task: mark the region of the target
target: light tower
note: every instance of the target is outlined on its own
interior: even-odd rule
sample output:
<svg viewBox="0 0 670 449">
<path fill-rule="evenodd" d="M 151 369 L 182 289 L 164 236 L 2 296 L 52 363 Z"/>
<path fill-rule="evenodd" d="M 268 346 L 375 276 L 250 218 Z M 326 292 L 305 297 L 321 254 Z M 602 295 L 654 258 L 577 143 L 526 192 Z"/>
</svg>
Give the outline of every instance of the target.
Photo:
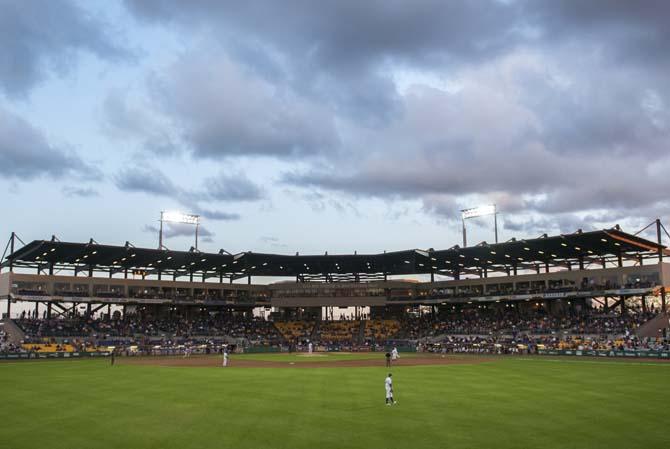
<svg viewBox="0 0 670 449">
<path fill-rule="evenodd" d="M 161 211 L 160 217 L 159 240 L 159 249 L 163 249 L 163 222 L 188 224 L 195 225 L 195 249 L 198 250 L 198 235 L 200 220 L 200 215 L 188 214 L 179 212 L 169 211 Z"/>
<path fill-rule="evenodd" d="M 466 220 L 477 217 L 484 216 L 493 215 L 494 221 L 495 243 L 498 243 L 497 216 L 498 212 L 495 204 L 491 205 L 487 205 L 470 208 L 461 210 L 463 243 L 463 247 L 467 247 Z"/>
</svg>

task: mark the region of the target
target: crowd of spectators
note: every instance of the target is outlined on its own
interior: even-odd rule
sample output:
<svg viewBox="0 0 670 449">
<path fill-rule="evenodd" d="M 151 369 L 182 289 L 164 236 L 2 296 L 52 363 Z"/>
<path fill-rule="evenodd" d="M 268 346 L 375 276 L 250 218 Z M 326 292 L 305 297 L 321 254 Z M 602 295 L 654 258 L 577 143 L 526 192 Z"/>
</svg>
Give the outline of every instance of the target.
<svg viewBox="0 0 670 449">
<path fill-rule="evenodd" d="M 429 315 L 402 319 L 402 338 L 417 339 L 442 335 L 442 334 L 467 335 L 514 334 L 520 332 L 532 334 L 553 334 L 557 333 L 582 334 L 622 334 L 633 331 L 642 324 L 655 316 L 655 312 L 632 309 L 623 314 L 617 311 L 606 312 L 601 309 L 588 309 L 578 312 L 573 312 L 558 316 L 548 314 L 543 311 L 526 311 L 522 313 L 513 309 L 504 312 L 483 308 L 463 309 L 457 313 L 433 317 Z"/>
<path fill-rule="evenodd" d="M 189 318 L 176 314 L 153 317 L 147 314 L 127 314 L 124 318 L 117 312 L 111 317 L 105 314 L 95 318 L 87 316 L 72 316 L 68 318 L 39 319 L 32 315 L 14 320 L 25 333 L 24 343 L 60 343 L 65 340 L 81 351 L 100 346 L 164 345 L 169 347 L 185 344 L 220 344 L 223 340 L 234 341 L 250 346 L 275 346 L 305 344 L 311 339 L 316 346 L 353 348 L 358 345 L 383 345 L 398 340 L 409 342 L 437 343 L 440 350 L 446 349 L 451 352 L 482 352 L 516 351 L 519 344 L 526 345 L 528 352 L 539 346 L 554 348 L 578 341 L 583 345 L 610 347 L 610 341 L 634 345 L 642 344 L 634 336 L 638 327 L 655 316 L 656 311 L 629 308 L 624 312 L 591 308 L 572 308 L 559 315 L 546 313 L 542 308 L 495 307 L 473 306 L 434 315 L 408 316 L 398 319 L 352 320 L 274 323 L 259 317 L 226 313 L 205 313 Z M 0 334 L 0 343 L 5 351 L 9 344 L 4 334 Z"/>
<path fill-rule="evenodd" d="M 670 342 L 657 338 L 639 338 L 634 335 L 625 335 L 614 338 L 596 337 L 583 338 L 574 335 L 552 336 L 533 336 L 524 334 L 516 336 L 446 336 L 438 341 L 428 344 L 419 345 L 420 351 L 443 353 L 505 354 L 534 354 L 543 349 L 550 350 L 563 350 L 586 351 L 592 350 L 605 351 L 670 351 Z"/>
<path fill-rule="evenodd" d="M 233 317 L 229 315 L 217 314 L 188 319 L 180 317 L 168 318 L 155 318 L 130 315 L 123 317 L 109 318 L 105 316 L 98 318 L 79 316 L 63 319 L 42 319 L 26 318 L 15 320 L 26 334 L 26 341 L 39 341 L 52 337 L 78 337 L 117 341 L 142 337 L 162 337 L 183 340 L 199 336 L 225 336 L 233 338 L 247 339 L 250 344 L 277 344 L 281 338 L 272 323 L 256 318 Z"/>
</svg>

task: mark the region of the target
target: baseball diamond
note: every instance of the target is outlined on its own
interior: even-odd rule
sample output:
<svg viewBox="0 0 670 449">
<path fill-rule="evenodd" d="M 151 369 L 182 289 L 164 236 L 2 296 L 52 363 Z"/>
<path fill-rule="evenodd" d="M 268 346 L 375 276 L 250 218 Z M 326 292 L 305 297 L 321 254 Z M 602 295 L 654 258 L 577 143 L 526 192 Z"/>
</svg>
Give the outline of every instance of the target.
<svg viewBox="0 0 670 449">
<path fill-rule="evenodd" d="M 670 0 L 0 0 L 0 449 L 670 449 L 670 56 Z"/>
</svg>

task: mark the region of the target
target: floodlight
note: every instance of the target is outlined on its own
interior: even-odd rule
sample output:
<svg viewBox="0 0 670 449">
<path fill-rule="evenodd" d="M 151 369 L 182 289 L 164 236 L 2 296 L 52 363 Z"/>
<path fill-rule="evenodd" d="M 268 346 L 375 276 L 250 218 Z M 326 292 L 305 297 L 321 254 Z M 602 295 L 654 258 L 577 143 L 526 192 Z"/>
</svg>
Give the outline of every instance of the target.
<svg viewBox="0 0 670 449">
<path fill-rule="evenodd" d="M 462 225 L 463 239 L 463 247 L 467 247 L 466 229 L 465 222 L 468 219 L 482 216 L 493 215 L 494 219 L 495 243 L 498 243 L 497 220 L 497 216 L 498 212 L 495 204 L 491 205 L 485 205 L 461 210 Z"/>
<path fill-rule="evenodd" d="M 495 214 L 496 212 L 496 205 L 483 205 L 485 206 L 480 206 L 473 208 L 465 209 L 461 210 L 463 220 L 464 219 L 474 218 L 476 217 Z"/>
<path fill-rule="evenodd" d="M 174 211 L 161 211 L 160 217 L 159 242 L 159 249 L 163 249 L 163 222 L 190 224 L 195 226 L 195 249 L 198 250 L 198 234 L 200 222 L 200 215 L 190 214 Z"/>
<path fill-rule="evenodd" d="M 161 213 L 162 220 L 165 222 L 169 222 L 189 224 L 199 224 L 200 220 L 200 215 L 189 214 L 173 211 L 167 211 Z"/>
</svg>

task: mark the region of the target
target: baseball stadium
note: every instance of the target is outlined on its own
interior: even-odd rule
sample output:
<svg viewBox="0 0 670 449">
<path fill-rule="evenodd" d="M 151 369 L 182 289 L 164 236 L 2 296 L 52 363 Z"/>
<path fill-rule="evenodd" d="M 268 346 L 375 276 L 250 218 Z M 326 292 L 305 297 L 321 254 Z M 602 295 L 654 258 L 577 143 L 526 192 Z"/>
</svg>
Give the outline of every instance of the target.
<svg viewBox="0 0 670 449">
<path fill-rule="evenodd" d="M 90 242 L 63 242 L 56 238 L 26 242 L 12 232 L 3 254 L 0 277 L 0 298 L 3 302 L 0 367 L 3 390 L 1 446 L 10 448 L 63 447 L 111 448 L 142 447 L 181 448 L 214 447 L 259 448 L 396 448 L 641 447 L 667 447 L 670 358 L 666 289 L 670 287 L 670 251 L 663 245 L 664 225 L 657 219 L 645 230 L 657 230 L 655 241 L 615 228 L 447 248 L 361 254 L 296 255 L 189 251 L 141 248 L 128 242 L 119 246 Z"/>
</svg>

